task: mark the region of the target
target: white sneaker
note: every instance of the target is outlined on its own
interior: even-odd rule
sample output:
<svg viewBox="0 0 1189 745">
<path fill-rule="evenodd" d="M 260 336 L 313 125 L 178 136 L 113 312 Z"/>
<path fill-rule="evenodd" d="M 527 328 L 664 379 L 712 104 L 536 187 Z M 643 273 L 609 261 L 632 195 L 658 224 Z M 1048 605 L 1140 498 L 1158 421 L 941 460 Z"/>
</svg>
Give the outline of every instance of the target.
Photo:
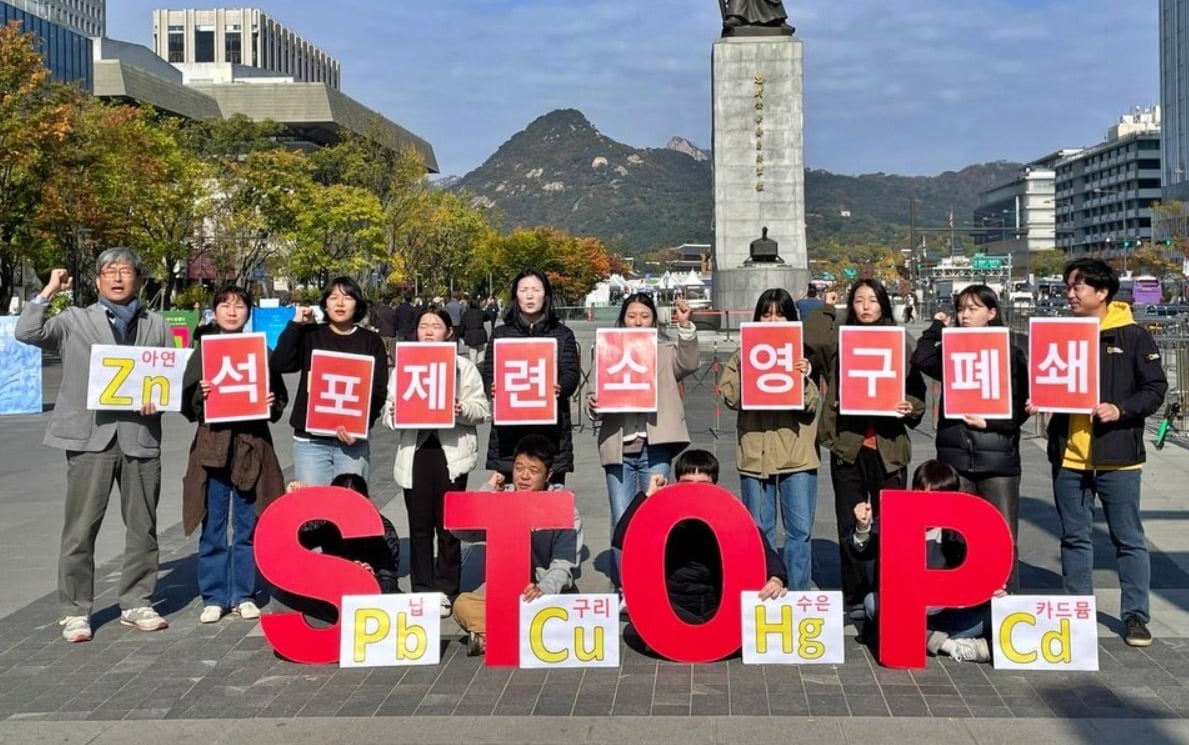
<svg viewBox="0 0 1189 745">
<path fill-rule="evenodd" d="M 990 661 L 991 657 L 987 641 L 981 637 L 970 639 L 951 639 L 952 645 L 950 656 L 956 661 L 968 661 L 982 663 Z"/>
<path fill-rule="evenodd" d="M 89 622 L 89 616 L 66 616 L 59 621 L 59 625 L 63 626 L 62 636 L 68 642 L 74 643 L 90 641 L 92 638 L 92 631 Z"/>
<path fill-rule="evenodd" d="M 207 605 L 202 610 L 200 616 L 200 623 L 205 624 L 215 623 L 219 621 L 223 615 L 224 611 L 222 607 L 217 605 Z"/>
<path fill-rule="evenodd" d="M 447 618 L 451 615 L 452 609 L 452 604 L 448 596 L 445 593 L 441 594 L 440 609 L 440 618 Z"/>
<path fill-rule="evenodd" d="M 234 613 L 247 620 L 252 620 L 260 618 L 261 612 L 258 606 L 252 600 L 244 600 L 235 607 Z"/>
<path fill-rule="evenodd" d="M 144 631 L 154 631 L 168 628 L 168 622 L 162 617 L 149 605 L 136 608 L 121 611 L 120 623 Z"/>
</svg>

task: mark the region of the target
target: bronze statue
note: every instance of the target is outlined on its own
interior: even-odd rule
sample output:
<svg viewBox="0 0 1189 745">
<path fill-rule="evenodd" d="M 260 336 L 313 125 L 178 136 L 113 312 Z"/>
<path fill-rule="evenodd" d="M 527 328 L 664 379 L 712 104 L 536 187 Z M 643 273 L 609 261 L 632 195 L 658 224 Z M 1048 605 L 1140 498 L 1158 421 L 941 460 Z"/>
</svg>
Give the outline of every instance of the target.
<svg viewBox="0 0 1189 745">
<path fill-rule="evenodd" d="M 785 23 L 787 17 L 781 0 L 719 0 L 723 21 L 723 36 L 761 34 L 770 34 L 791 35 L 795 30 Z"/>
</svg>

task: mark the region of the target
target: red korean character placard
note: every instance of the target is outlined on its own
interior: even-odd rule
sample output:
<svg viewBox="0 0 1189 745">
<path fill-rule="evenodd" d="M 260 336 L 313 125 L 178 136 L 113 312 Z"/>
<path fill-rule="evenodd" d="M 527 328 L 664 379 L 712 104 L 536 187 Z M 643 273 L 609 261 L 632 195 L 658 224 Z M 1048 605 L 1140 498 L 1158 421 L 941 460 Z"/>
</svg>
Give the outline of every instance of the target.
<svg viewBox="0 0 1189 745">
<path fill-rule="evenodd" d="M 493 424 L 498 425 L 549 425 L 557 423 L 558 410 L 555 390 L 557 383 L 557 341 L 552 338 L 538 339 L 496 339 L 493 344 L 493 380 L 495 387 L 493 403 Z"/>
<path fill-rule="evenodd" d="M 655 412 L 657 408 L 657 333 L 655 328 L 603 328 L 596 331 L 595 374 L 595 389 L 599 410 L 605 413 L 630 412 Z"/>
<path fill-rule="evenodd" d="M 965 416 L 975 416 L 990 419 L 1011 419 L 1013 402 L 1010 360 L 1011 349 L 1010 330 L 1002 327 L 985 327 L 981 328 L 947 328 L 943 330 L 942 341 L 944 416 L 951 419 L 959 419 Z"/>
<path fill-rule="evenodd" d="M 417 342 L 395 344 L 393 376 L 393 420 L 396 428 L 426 429 L 451 428 L 455 425 L 456 365 L 457 344 Z"/>
<path fill-rule="evenodd" d="M 740 324 L 740 355 L 741 407 L 745 410 L 805 410 L 805 393 L 804 376 L 795 370 L 795 366 L 803 357 L 803 337 L 802 324 L 798 322 L 764 323 L 759 322 L 745 322 Z"/>
<path fill-rule="evenodd" d="M 211 389 L 204 405 L 204 420 L 210 423 L 265 419 L 269 418 L 267 351 L 265 333 L 241 333 L 208 335 L 201 338 L 202 379 L 210 383 Z"/>
<path fill-rule="evenodd" d="M 336 437 L 339 426 L 345 427 L 347 433 L 359 439 L 367 439 L 371 416 L 370 407 L 375 361 L 371 356 L 314 350 L 311 355 L 306 416 L 306 430 L 313 434 Z"/>
<path fill-rule="evenodd" d="M 906 334 L 902 327 L 880 326 L 844 326 L 840 328 L 838 397 L 840 413 L 844 415 L 879 416 L 895 416 L 897 404 L 906 400 Z"/>
<path fill-rule="evenodd" d="M 1043 412 L 1091 413 L 1099 402 L 1099 320 L 1095 318 L 1078 318 L 1030 318 L 1029 348 L 1029 367 L 1030 397 L 1032 406 Z"/>
</svg>

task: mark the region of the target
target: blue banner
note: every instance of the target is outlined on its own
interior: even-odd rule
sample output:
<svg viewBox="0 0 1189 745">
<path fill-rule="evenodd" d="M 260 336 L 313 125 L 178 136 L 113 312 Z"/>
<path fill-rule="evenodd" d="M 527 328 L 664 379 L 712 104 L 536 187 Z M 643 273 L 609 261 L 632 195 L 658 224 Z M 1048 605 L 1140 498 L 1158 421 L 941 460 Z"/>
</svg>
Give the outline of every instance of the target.
<svg viewBox="0 0 1189 745">
<path fill-rule="evenodd" d="M 252 331 L 265 333 L 268 347 L 270 350 L 275 348 L 280 335 L 289 321 L 293 320 L 295 313 L 295 309 L 291 307 L 273 308 L 257 308 L 252 309 L 251 323 Z"/>
<path fill-rule="evenodd" d="M 42 354 L 39 348 L 16 341 L 14 337 L 18 316 L 0 316 L 0 415 L 23 414 L 40 414 L 43 410 Z"/>
</svg>

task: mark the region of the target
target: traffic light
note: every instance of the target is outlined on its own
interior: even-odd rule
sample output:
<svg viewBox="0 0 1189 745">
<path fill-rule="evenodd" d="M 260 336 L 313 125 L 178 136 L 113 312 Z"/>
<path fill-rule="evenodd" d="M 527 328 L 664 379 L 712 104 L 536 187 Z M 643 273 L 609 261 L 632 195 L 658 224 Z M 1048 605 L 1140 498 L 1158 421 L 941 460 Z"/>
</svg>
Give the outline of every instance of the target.
<svg viewBox="0 0 1189 745">
<path fill-rule="evenodd" d="M 1173 245 L 1173 241 L 1170 239 L 1165 239 L 1162 244 L 1166 246 L 1166 247 L 1170 247 Z"/>
<path fill-rule="evenodd" d="M 1126 249 L 1130 248 L 1131 244 L 1131 240 L 1129 239 L 1124 239 L 1122 243 L 1124 249 Z"/>
</svg>

